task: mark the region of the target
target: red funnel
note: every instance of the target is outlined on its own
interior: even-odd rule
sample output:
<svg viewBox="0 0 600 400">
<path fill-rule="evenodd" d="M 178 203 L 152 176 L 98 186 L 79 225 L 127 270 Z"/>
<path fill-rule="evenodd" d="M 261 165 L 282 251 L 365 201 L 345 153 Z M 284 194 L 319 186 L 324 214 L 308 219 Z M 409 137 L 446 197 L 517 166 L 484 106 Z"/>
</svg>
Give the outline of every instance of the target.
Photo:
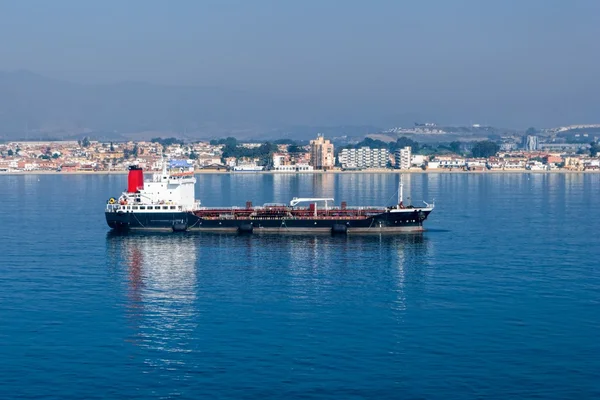
<svg viewBox="0 0 600 400">
<path fill-rule="evenodd" d="M 129 170 L 128 179 L 128 188 L 127 192 L 134 193 L 144 188 L 144 182 L 143 171 L 141 167 L 135 166 L 130 166 Z"/>
</svg>

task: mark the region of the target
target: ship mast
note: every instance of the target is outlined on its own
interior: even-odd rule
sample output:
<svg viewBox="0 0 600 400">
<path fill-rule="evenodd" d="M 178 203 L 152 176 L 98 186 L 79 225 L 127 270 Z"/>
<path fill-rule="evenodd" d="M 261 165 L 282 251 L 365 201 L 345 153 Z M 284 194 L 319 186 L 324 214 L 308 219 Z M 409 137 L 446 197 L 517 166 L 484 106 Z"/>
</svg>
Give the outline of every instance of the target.
<svg viewBox="0 0 600 400">
<path fill-rule="evenodd" d="M 399 179 L 398 199 L 398 208 L 401 208 L 403 205 L 403 187 L 402 174 L 400 174 Z"/>
<path fill-rule="evenodd" d="M 168 173 L 168 169 L 167 167 L 168 163 L 165 160 L 163 156 L 162 163 L 162 173 L 163 179 L 166 179 Z"/>
</svg>

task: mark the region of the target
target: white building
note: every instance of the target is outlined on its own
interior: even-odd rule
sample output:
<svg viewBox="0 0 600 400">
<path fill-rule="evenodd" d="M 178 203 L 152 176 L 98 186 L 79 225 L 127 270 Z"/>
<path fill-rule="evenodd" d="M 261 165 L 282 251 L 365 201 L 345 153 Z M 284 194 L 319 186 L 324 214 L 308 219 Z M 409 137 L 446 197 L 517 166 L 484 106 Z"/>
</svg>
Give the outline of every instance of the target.
<svg viewBox="0 0 600 400">
<path fill-rule="evenodd" d="M 425 164 L 425 156 L 423 155 L 412 155 L 411 160 L 411 167 L 423 167 Z"/>
<path fill-rule="evenodd" d="M 440 168 L 440 164 L 439 161 L 428 161 L 427 164 L 427 169 L 438 169 Z"/>
<path fill-rule="evenodd" d="M 526 164 L 526 169 L 533 171 L 543 171 L 548 169 L 548 167 L 541 162 L 539 161 L 531 161 Z"/>
<path fill-rule="evenodd" d="M 464 158 L 454 157 L 436 157 L 435 160 L 439 162 L 439 164 L 440 168 L 457 169 L 463 169 L 466 165 L 466 161 Z"/>
<path fill-rule="evenodd" d="M 525 169 L 526 165 L 526 162 L 522 160 L 507 160 L 504 165 L 504 169 L 506 170 L 515 169 Z"/>
<path fill-rule="evenodd" d="M 485 159 L 469 159 L 465 161 L 465 165 L 468 171 L 469 170 L 483 170 L 487 169 L 487 160 Z"/>
<path fill-rule="evenodd" d="M 324 139 L 323 135 L 319 133 L 317 139 L 310 141 L 310 153 L 311 161 L 310 163 L 314 168 L 319 169 L 327 170 L 333 168 L 335 163 L 334 150 L 334 145 L 328 140 Z"/>
<path fill-rule="evenodd" d="M 538 150 L 539 145 L 539 141 L 537 136 L 532 135 L 528 135 L 528 136 L 523 137 L 523 149 L 527 151 L 533 151 Z"/>
<path fill-rule="evenodd" d="M 344 149 L 339 153 L 338 158 L 342 168 L 356 168 L 360 169 L 369 168 L 384 168 L 387 166 L 389 157 L 389 151 L 386 149 L 372 149 L 368 147 L 362 147 L 358 149 Z"/>
<path fill-rule="evenodd" d="M 500 150 L 503 151 L 512 151 L 517 149 L 517 144 L 515 143 L 509 142 L 505 142 L 500 145 Z"/>
<path fill-rule="evenodd" d="M 284 164 L 285 159 L 285 155 L 275 153 L 274 155 L 273 153 L 273 165 L 274 169 L 276 169 Z"/>
<path fill-rule="evenodd" d="M 396 151 L 395 156 L 395 165 L 396 169 L 410 169 L 412 160 L 411 153 L 411 146 L 407 146 L 403 148 Z"/>
</svg>

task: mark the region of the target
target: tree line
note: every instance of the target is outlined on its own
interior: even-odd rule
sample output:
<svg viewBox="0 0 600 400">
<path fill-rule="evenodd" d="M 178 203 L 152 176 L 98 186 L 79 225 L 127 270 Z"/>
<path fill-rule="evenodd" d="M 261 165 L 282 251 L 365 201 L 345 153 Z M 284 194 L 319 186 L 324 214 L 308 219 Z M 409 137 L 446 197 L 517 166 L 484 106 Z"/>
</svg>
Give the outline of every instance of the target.
<svg viewBox="0 0 600 400">
<path fill-rule="evenodd" d="M 176 144 L 183 145 L 184 141 L 173 137 L 167 138 L 158 137 L 156 138 L 152 138 L 151 141 L 153 143 L 158 143 L 162 145 L 163 147 L 167 147 Z"/>
<path fill-rule="evenodd" d="M 397 150 L 408 146 L 411 147 L 412 152 L 415 153 L 419 152 L 422 146 L 417 142 L 409 138 L 403 136 L 395 141 L 390 142 L 386 142 L 378 139 L 373 139 L 369 137 L 364 138 L 363 140 L 355 144 L 351 144 L 340 147 L 337 152 L 338 152 L 344 149 L 351 149 L 356 148 L 367 147 L 373 149 L 386 149 L 393 153 Z"/>
<path fill-rule="evenodd" d="M 403 136 L 392 142 L 387 142 L 380 140 L 367 137 L 358 143 L 344 146 L 337 150 L 338 153 L 345 148 L 355 148 L 368 147 L 374 149 L 386 149 L 393 153 L 405 147 L 410 147 L 413 154 L 433 155 L 434 154 L 454 153 L 460 155 L 465 155 L 466 153 L 464 149 L 469 146 L 459 141 L 453 141 L 449 143 L 431 144 L 422 144 L 410 138 Z M 496 142 L 489 140 L 484 140 L 473 143 L 470 153 L 473 157 L 481 157 L 485 158 L 496 155 L 501 148 Z"/>
</svg>

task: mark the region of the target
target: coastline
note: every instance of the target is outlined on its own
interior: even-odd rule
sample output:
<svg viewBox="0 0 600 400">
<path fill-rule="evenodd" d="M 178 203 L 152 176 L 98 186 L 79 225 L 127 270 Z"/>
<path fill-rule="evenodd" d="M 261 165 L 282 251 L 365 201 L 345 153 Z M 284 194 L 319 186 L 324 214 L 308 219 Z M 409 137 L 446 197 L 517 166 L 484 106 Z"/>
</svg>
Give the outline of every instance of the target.
<svg viewBox="0 0 600 400">
<path fill-rule="evenodd" d="M 434 170 L 406 170 L 384 169 L 372 169 L 374 170 L 351 171 L 332 170 L 326 171 L 281 172 L 277 171 L 258 171 L 238 172 L 207 170 L 196 170 L 195 175 L 212 174 L 250 175 L 254 174 L 285 175 L 303 175 L 326 174 L 396 174 L 400 173 L 405 174 L 505 174 L 515 174 L 519 173 L 538 174 L 595 174 L 600 173 L 600 170 L 575 171 L 573 170 L 556 170 L 544 171 L 520 169 L 514 170 L 491 170 L 475 171 L 453 170 L 438 169 Z M 69 172 L 47 171 L 11 171 L 9 172 L 0 172 L 0 176 L 39 175 L 126 175 L 129 171 L 79 171 Z M 158 171 L 145 171 L 146 174 L 154 173 Z"/>
</svg>

